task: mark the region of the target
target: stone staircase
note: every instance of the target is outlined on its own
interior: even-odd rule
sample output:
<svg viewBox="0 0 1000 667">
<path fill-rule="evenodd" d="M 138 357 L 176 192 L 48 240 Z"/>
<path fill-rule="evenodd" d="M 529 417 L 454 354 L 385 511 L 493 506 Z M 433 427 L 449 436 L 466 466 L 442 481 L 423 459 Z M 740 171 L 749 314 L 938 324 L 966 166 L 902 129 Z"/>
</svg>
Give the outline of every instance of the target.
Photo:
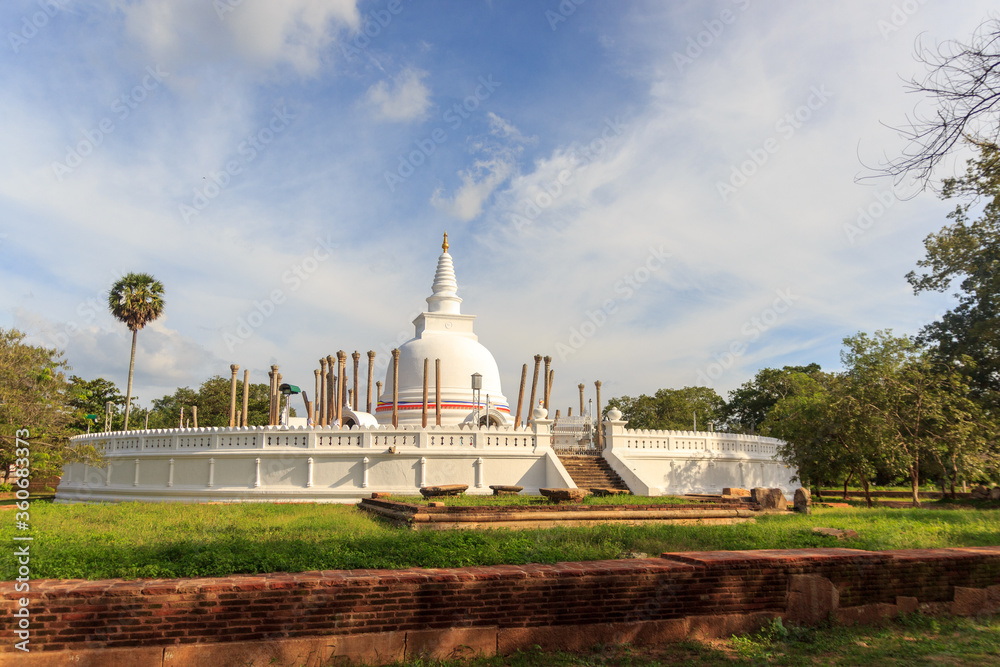
<svg viewBox="0 0 1000 667">
<path fill-rule="evenodd" d="M 603 488 L 610 488 L 628 491 L 628 487 L 603 457 L 584 455 L 558 455 L 558 457 L 577 486 L 582 489 Z"/>
</svg>

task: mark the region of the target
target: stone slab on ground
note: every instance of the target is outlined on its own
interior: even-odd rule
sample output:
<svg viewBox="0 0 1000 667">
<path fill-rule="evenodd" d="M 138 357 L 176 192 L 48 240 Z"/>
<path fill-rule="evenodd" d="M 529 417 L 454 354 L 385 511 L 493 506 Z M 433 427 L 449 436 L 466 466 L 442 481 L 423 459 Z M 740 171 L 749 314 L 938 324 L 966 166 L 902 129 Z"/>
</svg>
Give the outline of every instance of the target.
<svg viewBox="0 0 1000 667">
<path fill-rule="evenodd" d="M 794 495 L 793 503 L 795 511 L 806 514 L 811 514 L 811 494 L 808 489 L 800 487 L 795 490 Z"/>
<path fill-rule="evenodd" d="M 620 495 L 632 495 L 629 490 L 606 487 L 595 487 L 589 489 L 592 494 L 596 496 L 601 497 Z"/>
<path fill-rule="evenodd" d="M 420 489 L 420 492 L 425 498 L 443 496 L 457 496 L 462 494 L 468 489 L 468 485 L 458 484 L 449 484 L 445 485 L 428 486 Z"/>
<path fill-rule="evenodd" d="M 539 490 L 541 495 L 554 502 L 562 502 L 566 501 L 579 502 L 589 493 L 585 489 L 573 488 L 541 488 Z"/>
<path fill-rule="evenodd" d="M 724 487 L 722 491 L 722 496 L 741 497 L 750 497 L 751 495 L 750 490 L 742 488 L 734 487 Z"/>
<path fill-rule="evenodd" d="M 523 486 L 509 485 L 490 485 L 489 487 L 493 492 L 493 496 L 503 496 L 518 495 L 523 490 Z"/>
<path fill-rule="evenodd" d="M 840 540 L 859 537 L 859 535 L 856 531 L 848 529 L 846 530 L 824 527 L 814 527 L 812 530 L 813 533 L 834 537 Z"/>
<path fill-rule="evenodd" d="M 787 502 L 781 489 L 777 488 L 771 488 L 755 487 L 751 492 L 751 500 L 759 505 L 761 510 L 783 510 L 787 509 Z"/>
</svg>

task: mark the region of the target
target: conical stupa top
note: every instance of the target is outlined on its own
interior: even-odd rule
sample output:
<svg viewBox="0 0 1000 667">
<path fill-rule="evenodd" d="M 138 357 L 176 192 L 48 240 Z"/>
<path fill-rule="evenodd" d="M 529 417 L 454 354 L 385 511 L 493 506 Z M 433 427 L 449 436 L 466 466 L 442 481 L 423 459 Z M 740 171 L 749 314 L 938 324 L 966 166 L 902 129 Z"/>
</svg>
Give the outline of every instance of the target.
<svg viewBox="0 0 1000 667">
<path fill-rule="evenodd" d="M 449 245 L 447 239 L 447 233 L 445 233 L 442 245 L 442 253 L 439 258 L 432 288 L 432 295 L 426 299 L 429 307 L 427 311 L 456 314 L 460 314 L 460 306 L 462 299 L 457 296 L 458 285 L 451 256 L 448 252 Z"/>
</svg>

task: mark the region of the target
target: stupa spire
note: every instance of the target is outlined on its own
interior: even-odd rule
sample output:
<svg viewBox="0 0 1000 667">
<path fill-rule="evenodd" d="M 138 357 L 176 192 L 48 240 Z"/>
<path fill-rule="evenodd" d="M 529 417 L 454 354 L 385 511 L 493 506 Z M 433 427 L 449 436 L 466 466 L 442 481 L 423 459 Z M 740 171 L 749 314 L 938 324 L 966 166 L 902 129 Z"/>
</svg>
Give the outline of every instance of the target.
<svg viewBox="0 0 1000 667">
<path fill-rule="evenodd" d="M 460 314 L 460 306 L 462 299 L 457 296 L 458 285 L 451 256 L 448 252 L 449 245 L 447 239 L 447 233 L 445 233 L 442 249 L 443 251 L 439 258 L 432 287 L 432 295 L 426 299 L 428 306 L 428 312 L 439 313 Z"/>
</svg>

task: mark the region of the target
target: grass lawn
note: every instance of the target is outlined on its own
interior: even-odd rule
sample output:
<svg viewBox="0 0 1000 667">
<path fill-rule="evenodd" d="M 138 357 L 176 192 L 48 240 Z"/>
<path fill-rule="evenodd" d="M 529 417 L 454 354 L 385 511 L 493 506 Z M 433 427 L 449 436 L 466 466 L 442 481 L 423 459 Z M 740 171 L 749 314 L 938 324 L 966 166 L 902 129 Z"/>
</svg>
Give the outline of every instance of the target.
<svg viewBox="0 0 1000 667">
<path fill-rule="evenodd" d="M 59 505 L 35 501 L 31 506 L 32 578 L 108 578 L 222 576 L 229 574 L 364 568 L 451 567 L 486 564 L 574 561 L 616 558 L 629 551 L 656 555 L 664 551 L 721 550 L 839 546 L 871 550 L 1000 545 L 1000 510 L 943 509 L 931 512 L 918 509 L 817 508 L 812 515 L 766 515 L 754 522 L 730 525 L 685 525 L 566 527 L 522 531 L 490 530 L 410 531 L 391 527 L 352 506 L 308 504 L 243 504 L 199 505 L 140 503 Z M 855 539 L 841 541 L 811 533 L 812 526 L 855 529 L 860 535 Z M 0 539 L 9 545 L 17 533 L 13 509 L 0 514 Z M 0 580 L 15 578 L 15 559 L 0 560 Z"/>
<path fill-rule="evenodd" d="M 979 667 L 1000 662 L 1000 617 L 970 618 L 938 618 L 915 615 L 902 617 L 883 628 L 792 628 L 774 624 L 753 635 L 713 641 L 687 641 L 652 647 L 613 646 L 597 647 L 582 653 L 548 653 L 537 651 L 518 653 L 510 656 L 461 661 L 428 662 L 416 661 L 401 664 L 410 667 L 613 667 L 652 667 L 657 665 L 730 666 L 785 665 L 795 667 L 806 665 L 877 665 L 884 667 L 938 666 Z"/>
</svg>

